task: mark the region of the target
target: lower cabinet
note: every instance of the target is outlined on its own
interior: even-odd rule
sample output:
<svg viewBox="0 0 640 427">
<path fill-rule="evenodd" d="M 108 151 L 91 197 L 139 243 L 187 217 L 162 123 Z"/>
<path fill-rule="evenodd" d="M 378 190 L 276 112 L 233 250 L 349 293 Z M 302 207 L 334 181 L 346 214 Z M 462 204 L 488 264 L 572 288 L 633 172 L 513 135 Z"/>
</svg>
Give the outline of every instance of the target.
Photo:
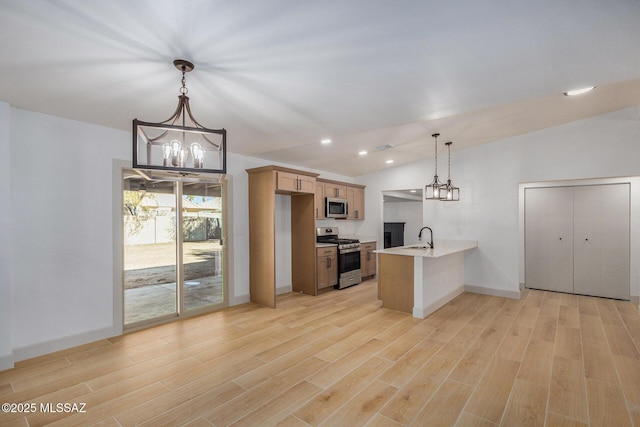
<svg viewBox="0 0 640 427">
<path fill-rule="evenodd" d="M 338 270 L 337 247 L 333 246 L 334 247 L 326 247 L 316 248 L 317 261 L 316 264 L 316 284 L 318 290 L 330 287 L 338 284 Z"/>
<path fill-rule="evenodd" d="M 376 254 L 372 252 L 376 249 L 376 242 L 371 242 L 369 243 L 361 243 L 360 247 L 361 249 L 361 274 L 362 278 L 366 278 L 371 277 L 376 275 L 377 266 L 376 261 Z"/>
</svg>

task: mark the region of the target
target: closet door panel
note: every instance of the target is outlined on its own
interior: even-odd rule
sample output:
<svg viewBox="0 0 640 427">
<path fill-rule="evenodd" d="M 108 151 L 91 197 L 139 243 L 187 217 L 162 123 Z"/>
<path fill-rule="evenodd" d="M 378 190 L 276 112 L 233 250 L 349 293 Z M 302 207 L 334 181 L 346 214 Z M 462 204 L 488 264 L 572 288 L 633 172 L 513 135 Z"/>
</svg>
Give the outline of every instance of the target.
<svg viewBox="0 0 640 427">
<path fill-rule="evenodd" d="M 574 293 L 622 299 L 629 299 L 630 269 L 629 249 L 630 243 L 630 184 L 615 184 L 611 185 L 583 186 L 574 188 Z"/>
<path fill-rule="evenodd" d="M 573 213 L 572 187 L 554 187 L 552 188 L 529 188 L 525 190 L 525 281 L 528 288 L 540 289 L 565 292 L 573 292 L 573 227 L 572 223 Z"/>
</svg>

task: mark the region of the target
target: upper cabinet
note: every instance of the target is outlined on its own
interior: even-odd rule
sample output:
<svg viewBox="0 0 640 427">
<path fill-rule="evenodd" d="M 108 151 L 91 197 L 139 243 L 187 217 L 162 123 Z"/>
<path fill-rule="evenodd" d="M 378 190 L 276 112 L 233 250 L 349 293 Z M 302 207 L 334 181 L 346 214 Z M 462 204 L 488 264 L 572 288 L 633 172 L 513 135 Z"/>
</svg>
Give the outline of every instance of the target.
<svg viewBox="0 0 640 427">
<path fill-rule="evenodd" d="M 358 220 L 364 220 L 364 186 L 354 186 L 356 185 L 347 187 L 348 213 L 347 219 Z"/>
<path fill-rule="evenodd" d="M 355 220 L 364 220 L 364 192 L 365 186 L 354 184 L 322 179 L 318 178 L 316 181 L 316 219 L 325 219 L 325 198 L 339 198 L 348 200 L 348 215 L 346 219 Z"/>
<path fill-rule="evenodd" d="M 287 170 L 274 168 L 276 176 L 276 190 L 287 192 L 308 193 L 314 194 L 316 190 L 316 174 L 312 174 L 308 175 L 299 171 L 289 171 Z"/>
<path fill-rule="evenodd" d="M 325 197 L 332 198 L 336 198 L 347 199 L 347 186 L 344 184 L 340 184 L 332 182 L 324 182 L 324 189 Z"/>
</svg>

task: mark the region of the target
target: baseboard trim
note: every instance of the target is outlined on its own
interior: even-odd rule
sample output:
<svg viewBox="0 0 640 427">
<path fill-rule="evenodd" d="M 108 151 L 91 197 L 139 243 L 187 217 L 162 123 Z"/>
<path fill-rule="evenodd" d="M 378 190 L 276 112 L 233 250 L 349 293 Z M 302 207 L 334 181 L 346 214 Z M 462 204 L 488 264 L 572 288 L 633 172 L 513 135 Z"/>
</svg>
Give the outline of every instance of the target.
<svg viewBox="0 0 640 427">
<path fill-rule="evenodd" d="M 25 360 L 39 356 L 70 348 L 120 335 L 116 327 L 108 327 L 80 333 L 60 338 L 24 346 L 13 349 L 14 362 Z"/>
<path fill-rule="evenodd" d="M 413 309 L 413 317 L 416 317 L 424 319 L 425 318 L 439 309 L 445 305 L 458 296 L 465 292 L 465 286 L 460 286 L 422 309 L 419 309 L 415 307 Z"/>
<path fill-rule="evenodd" d="M 13 353 L 8 353 L 10 354 L 0 355 L 0 372 L 6 370 L 10 369 L 14 367 L 14 357 Z"/>
<path fill-rule="evenodd" d="M 235 296 L 229 301 L 229 306 L 233 306 L 238 305 L 245 304 L 250 302 L 250 294 L 245 294 L 247 295 Z"/>
<path fill-rule="evenodd" d="M 464 285 L 464 291 L 468 292 L 486 295 L 501 297 L 513 299 L 521 299 L 522 288 L 517 291 L 503 290 L 485 287 L 468 285 Z"/>
</svg>

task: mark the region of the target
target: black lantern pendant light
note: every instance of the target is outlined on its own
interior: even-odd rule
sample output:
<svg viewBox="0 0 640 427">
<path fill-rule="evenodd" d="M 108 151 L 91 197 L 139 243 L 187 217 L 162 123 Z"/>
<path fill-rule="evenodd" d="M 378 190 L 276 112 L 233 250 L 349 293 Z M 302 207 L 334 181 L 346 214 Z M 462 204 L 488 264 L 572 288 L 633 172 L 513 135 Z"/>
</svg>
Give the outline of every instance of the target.
<svg viewBox="0 0 640 427">
<path fill-rule="evenodd" d="M 430 184 L 425 187 L 425 200 L 440 200 L 440 191 L 443 184 L 439 181 L 437 173 L 437 137 L 441 134 L 437 133 L 431 134 L 435 139 L 435 171 L 434 180 Z"/>
<path fill-rule="evenodd" d="M 176 60 L 172 63 L 182 74 L 182 85 L 177 108 L 172 116 L 163 122 L 157 123 L 145 122 L 133 119 L 133 168 L 149 170 L 157 170 L 168 171 L 181 176 L 206 173 L 213 174 L 226 174 L 226 129 L 208 129 L 201 125 L 194 119 L 190 107 L 185 74 L 194 70 L 194 64 L 185 60 Z"/>
<path fill-rule="evenodd" d="M 459 201 L 459 188 L 454 186 L 451 181 L 450 172 L 451 167 L 450 166 L 450 148 L 452 143 L 451 141 L 444 144 L 448 147 L 448 177 L 447 182 L 440 187 L 440 201 Z"/>
</svg>

